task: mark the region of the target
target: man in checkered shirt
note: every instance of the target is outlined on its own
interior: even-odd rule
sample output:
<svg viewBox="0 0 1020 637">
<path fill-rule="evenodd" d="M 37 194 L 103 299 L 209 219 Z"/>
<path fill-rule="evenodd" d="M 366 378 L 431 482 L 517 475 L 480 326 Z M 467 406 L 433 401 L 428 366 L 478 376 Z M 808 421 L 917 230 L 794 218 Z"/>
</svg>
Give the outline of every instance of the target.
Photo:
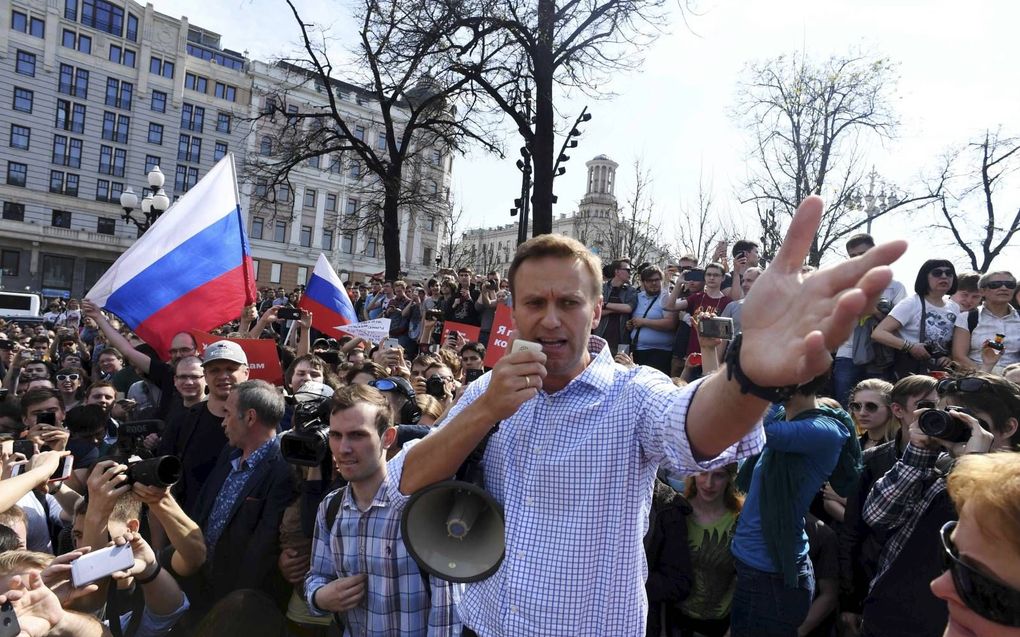
<svg viewBox="0 0 1020 637">
<path fill-rule="evenodd" d="M 829 353 L 848 337 L 858 314 L 875 302 L 892 277 L 885 267 L 905 251 L 905 241 L 882 245 L 855 259 L 801 278 L 800 269 L 818 226 L 823 202 L 812 196 L 800 206 L 777 258 L 759 279 L 745 302 L 742 343 L 734 343 L 738 364 L 680 390 L 663 374 L 641 366 L 630 371 L 615 363 L 603 340 L 590 334 L 602 316 L 599 261 L 580 242 L 554 235 L 541 236 L 521 245 L 509 270 L 516 337 L 542 344 L 542 352 L 523 351 L 505 356 L 492 371 L 473 383 L 439 428 L 391 462 L 390 471 L 403 497 L 451 476 L 495 424 L 500 428 L 490 439 L 483 460 L 486 488 L 504 508 L 506 523 L 506 559 L 489 579 L 467 585 L 457 609 L 467 636 L 644 635 L 647 604 L 644 589 L 646 563 L 642 547 L 656 468 L 661 464 L 685 474 L 708 470 L 760 451 L 764 440 L 759 420 L 768 404 L 768 389 L 802 383 L 826 371 L 832 362 Z"/>
</svg>

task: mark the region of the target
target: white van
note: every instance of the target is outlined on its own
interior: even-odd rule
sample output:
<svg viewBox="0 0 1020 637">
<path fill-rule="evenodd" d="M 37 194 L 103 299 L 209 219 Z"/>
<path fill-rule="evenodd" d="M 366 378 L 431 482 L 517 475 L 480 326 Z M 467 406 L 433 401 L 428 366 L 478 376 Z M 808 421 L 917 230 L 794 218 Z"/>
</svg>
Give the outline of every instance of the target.
<svg viewBox="0 0 1020 637">
<path fill-rule="evenodd" d="M 11 319 L 30 319 L 41 320 L 40 310 L 41 304 L 41 300 L 39 295 L 30 293 L 20 293 L 0 291 L 0 318 Z"/>
</svg>

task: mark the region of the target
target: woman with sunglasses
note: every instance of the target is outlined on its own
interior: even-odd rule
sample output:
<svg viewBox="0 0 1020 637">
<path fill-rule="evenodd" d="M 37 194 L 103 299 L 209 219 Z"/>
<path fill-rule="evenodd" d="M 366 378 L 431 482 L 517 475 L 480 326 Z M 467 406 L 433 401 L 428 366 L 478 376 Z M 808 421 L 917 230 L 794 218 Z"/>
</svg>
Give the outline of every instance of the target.
<svg viewBox="0 0 1020 637">
<path fill-rule="evenodd" d="M 1002 368 L 1020 361 L 1020 313 L 1010 304 L 1017 287 L 1015 278 L 1009 271 L 995 271 L 981 276 L 977 286 L 984 299 L 983 305 L 958 316 L 954 331 L 952 346 L 953 361 L 965 369 L 979 369 L 992 372 L 996 367 Z"/>
<path fill-rule="evenodd" d="M 959 520 L 948 523 L 940 530 L 947 570 L 931 582 L 931 589 L 936 597 L 946 602 L 950 614 L 944 637 L 970 636 L 983 637 L 1020 637 L 1020 459 L 1012 452 L 968 456 L 959 460 L 947 482 L 948 494 L 959 513 Z"/>
<path fill-rule="evenodd" d="M 945 369 L 951 361 L 950 356 L 953 332 L 959 310 L 958 306 L 946 297 L 956 293 L 957 283 L 954 265 L 945 259 L 933 259 L 925 262 L 919 270 L 914 287 L 915 293 L 897 304 L 872 332 L 872 341 L 891 348 L 896 352 L 895 371 L 898 379 L 913 373 L 925 373 L 933 369 Z"/>
<path fill-rule="evenodd" d="M 56 375 L 57 387 L 63 406 L 65 412 L 78 405 L 82 402 L 81 391 L 85 377 L 85 373 L 82 369 L 73 367 L 64 367 Z"/>
<path fill-rule="evenodd" d="M 892 383 L 879 379 L 867 379 L 857 384 L 851 392 L 848 407 L 859 433 L 859 440 L 862 450 L 870 449 L 890 440 L 896 434 L 897 422 L 892 412 L 890 397 L 893 387 Z"/>
</svg>

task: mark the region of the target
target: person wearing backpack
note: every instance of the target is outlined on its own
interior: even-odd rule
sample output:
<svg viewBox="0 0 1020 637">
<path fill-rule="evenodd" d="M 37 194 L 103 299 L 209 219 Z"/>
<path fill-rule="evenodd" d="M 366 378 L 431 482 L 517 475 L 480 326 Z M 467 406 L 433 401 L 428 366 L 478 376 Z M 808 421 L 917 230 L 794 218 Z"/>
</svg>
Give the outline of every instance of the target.
<svg viewBox="0 0 1020 637">
<path fill-rule="evenodd" d="M 984 299 L 984 304 L 958 315 L 953 332 L 952 353 L 954 362 L 965 369 L 992 371 L 997 367 L 1001 370 L 1011 364 L 1020 362 L 1020 314 L 1010 303 L 1016 291 L 1016 279 L 1009 271 L 995 271 L 983 275 L 979 280 L 978 287 Z"/>
</svg>

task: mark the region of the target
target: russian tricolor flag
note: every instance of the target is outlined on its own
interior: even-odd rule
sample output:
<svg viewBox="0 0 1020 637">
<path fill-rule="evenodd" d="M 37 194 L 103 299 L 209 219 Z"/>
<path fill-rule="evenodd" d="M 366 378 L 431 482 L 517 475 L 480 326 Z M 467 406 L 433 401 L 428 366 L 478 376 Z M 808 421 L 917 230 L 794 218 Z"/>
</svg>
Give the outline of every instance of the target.
<svg viewBox="0 0 1020 637">
<path fill-rule="evenodd" d="M 334 328 L 338 326 L 352 324 L 358 322 L 353 305 L 348 296 L 341 281 L 332 268 L 324 254 L 321 253 L 298 305 L 303 309 L 312 312 L 312 326 L 323 333 L 338 339 L 346 334 Z"/>
<path fill-rule="evenodd" d="M 189 329 L 210 330 L 238 317 L 243 307 L 254 302 L 256 296 L 253 266 L 243 217 L 238 199 L 233 157 L 229 154 L 172 206 L 116 261 L 85 297 L 117 315 L 140 337 L 166 358 L 172 336 Z"/>
</svg>

